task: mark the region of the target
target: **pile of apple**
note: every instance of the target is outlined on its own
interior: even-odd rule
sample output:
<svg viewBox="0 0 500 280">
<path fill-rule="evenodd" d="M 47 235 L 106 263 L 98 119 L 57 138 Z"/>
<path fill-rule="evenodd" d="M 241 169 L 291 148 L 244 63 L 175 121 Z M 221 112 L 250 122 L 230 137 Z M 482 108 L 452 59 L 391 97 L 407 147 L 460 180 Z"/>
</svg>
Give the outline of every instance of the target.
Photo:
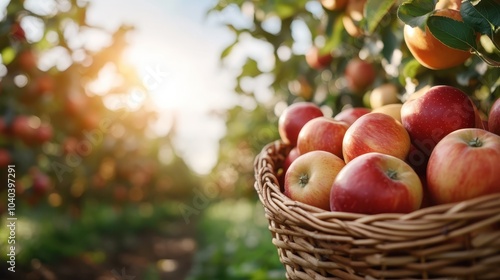
<svg viewBox="0 0 500 280">
<path fill-rule="evenodd" d="M 400 110 L 373 110 L 366 108 L 348 108 L 331 117 L 325 116 L 319 106 L 310 102 L 293 103 L 279 117 L 279 132 L 281 140 L 292 147 L 283 164 L 281 176 L 284 194 L 290 198 L 325 210 L 367 214 L 388 213 L 408 213 L 424 207 L 445 203 L 458 202 L 485 195 L 500 192 L 500 99 L 496 100 L 487 115 L 482 118 L 472 100 L 463 91 L 450 86 L 440 85 L 411 96 L 400 106 Z"/>
</svg>

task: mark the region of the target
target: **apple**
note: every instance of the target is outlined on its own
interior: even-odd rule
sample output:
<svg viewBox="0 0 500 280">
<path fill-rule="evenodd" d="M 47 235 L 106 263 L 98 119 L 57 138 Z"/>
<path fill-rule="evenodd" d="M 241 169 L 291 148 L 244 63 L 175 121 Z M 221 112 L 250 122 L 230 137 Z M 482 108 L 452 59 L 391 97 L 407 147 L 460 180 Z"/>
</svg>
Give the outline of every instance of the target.
<svg viewBox="0 0 500 280">
<path fill-rule="evenodd" d="M 314 118 L 320 117 L 324 115 L 319 106 L 314 103 L 310 102 L 298 102 L 292 104 L 286 108 L 280 116 L 278 122 L 278 129 L 280 137 L 283 142 L 292 146 L 296 146 L 298 136 L 302 127 L 310 120 Z"/>
<path fill-rule="evenodd" d="M 381 113 L 388 115 L 392 117 L 398 121 L 401 122 L 401 110 L 402 104 L 398 103 L 400 104 L 387 104 L 372 110 L 372 112 Z"/>
<path fill-rule="evenodd" d="M 4 168 L 8 166 L 12 161 L 12 158 L 10 152 L 6 149 L 1 148 L 0 151 L 0 168 Z"/>
<path fill-rule="evenodd" d="M 20 23 L 21 22 L 14 22 L 11 27 L 10 34 L 10 36 L 14 39 L 18 41 L 22 41 L 22 42 L 26 41 L 26 36 L 25 32 Z"/>
<path fill-rule="evenodd" d="M 371 109 L 375 109 L 384 106 L 384 105 L 401 103 L 401 102 L 398 96 L 399 95 L 399 91 L 397 86 L 391 83 L 385 83 L 373 89 L 369 96 Z"/>
<path fill-rule="evenodd" d="M 449 9 L 460 10 L 462 0 L 438 0 L 435 6 L 435 10 L 444 9 Z"/>
<path fill-rule="evenodd" d="M 359 58 L 352 58 L 347 64 L 345 69 L 344 74 L 347 84 L 347 88 L 354 93 L 360 93 L 362 92 L 375 81 L 376 75 L 375 69 L 372 64 L 366 61 Z"/>
<path fill-rule="evenodd" d="M 42 144 L 52 139 L 53 135 L 53 129 L 51 125 L 47 124 L 41 124 L 40 127 L 37 128 L 35 132 L 35 139 L 36 139 L 38 143 Z"/>
<path fill-rule="evenodd" d="M 334 120 L 346 122 L 349 126 L 356 120 L 363 115 L 364 115 L 371 112 L 371 109 L 363 107 L 350 107 L 343 110 L 334 116 Z"/>
<path fill-rule="evenodd" d="M 500 135 L 500 98 L 498 98 L 493 104 L 489 112 L 488 117 L 487 126 L 486 126 L 488 130 L 489 131 L 496 134 L 496 135 Z"/>
<path fill-rule="evenodd" d="M 284 194 L 291 199 L 297 201 L 326 210 L 330 210 L 330 191 L 335 178 L 339 172 L 345 165 L 344 161 L 340 158 L 331 153 L 324 151 L 313 151 L 308 153 L 301 155 L 294 160 L 289 167 L 286 173 L 285 178 Z"/>
<path fill-rule="evenodd" d="M 322 53 L 320 49 L 318 47 L 314 46 L 313 45 L 308 51 L 305 56 L 306 61 L 309 66 L 314 69 L 319 70 L 323 69 L 329 66 L 332 60 L 332 56 L 329 52 L 325 53 Z"/>
<path fill-rule="evenodd" d="M 51 180 L 48 175 L 47 175 L 41 171 L 37 171 L 32 174 L 33 185 L 32 186 L 35 193 L 39 195 L 47 193 L 51 185 Z"/>
<path fill-rule="evenodd" d="M 476 118 L 474 105 L 466 94 L 457 88 L 450 86 L 441 85 L 431 87 L 426 93 L 414 99 L 406 101 L 401 108 L 401 115 L 402 123 L 409 134 L 413 145 L 425 153 L 429 157 L 433 149 L 442 138 L 453 131 L 463 128 L 474 128 L 476 124 Z"/>
<path fill-rule="evenodd" d="M 300 154 L 297 147 L 293 147 L 285 158 L 283 162 L 282 167 L 278 174 L 278 180 L 280 184 L 280 187 L 283 192 L 284 189 L 284 178 L 287 171 L 292 162 L 297 158 Z"/>
<path fill-rule="evenodd" d="M 410 149 L 410 138 L 407 132 L 402 125 L 392 117 L 385 114 L 372 112 L 362 116 L 351 125 L 346 132 L 343 141 L 343 158 L 347 163 L 360 155 L 371 152 L 378 152 L 394 156 L 403 160 L 406 158 Z"/>
<path fill-rule="evenodd" d="M 344 122 L 335 120 L 330 117 L 318 117 L 307 122 L 302 128 L 299 134 L 297 142 L 297 147 L 300 154 L 304 154 L 316 150 L 321 150 L 329 152 L 337 156 L 342 158 L 342 144 L 345 133 L 349 126 Z"/>
<path fill-rule="evenodd" d="M 498 167 L 500 163 L 500 136 L 482 129 L 476 128 L 466 128 L 454 131 L 444 137 L 436 146 L 430 155 L 427 167 L 427 182 L 429 190 L 434 201 L 440 204 L 445 203 L 458 202 L 489 194 L 500 192 L 500 173 Z"/>
<path fill-rule="evenodd" d="M 20 116 L 16 116 L 12 122 L 11 124 L 11 128 L 12 134 L 16 137 L 17 137 L 24 141 L 30 142 L 32 141 L 35 134 L 35 131 L 37 127 L 33 125 L 32 118 L 33 117 L 22 115 Z"/>
<path fill-rule="evenodd" d="M 363 35 L 363 31 L 359 25 L 364 18 L 364 8 L 366 4 L 367 0 L 348 0 L 348 3 L 346 4 L 345 11 L 342 17 L 343 24 L 345 29 L 347 33 L 353 37 L 359 37 Z"/>
<path fill-rule="evenodd" d="M 332 11 L 338 11 L 344 9 L 349 1 L 350 0 L 320 0 L 320 2 L 325 9 Z"/>
<path fill-rule="evenodd" d="M 402 160 L 393 156 L 380 153 L 373 152 L 364 154 L 354 159 L 345 166 L 337 175 L 332 186 L 330 196 L 330 207 L 331 211 L 337 211 L 366 214 L 395 213 L 408 213 L 416 210 L 420 208 L 423 198 L 423 191 L 422 184 L 419 177 L 411 167 Z"/>
</svg>

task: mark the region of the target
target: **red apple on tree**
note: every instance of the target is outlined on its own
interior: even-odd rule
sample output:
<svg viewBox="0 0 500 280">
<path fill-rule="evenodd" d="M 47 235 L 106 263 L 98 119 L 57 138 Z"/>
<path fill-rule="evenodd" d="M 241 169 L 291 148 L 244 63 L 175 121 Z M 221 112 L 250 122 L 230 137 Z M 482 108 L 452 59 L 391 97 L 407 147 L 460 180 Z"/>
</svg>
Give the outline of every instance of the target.
<svg viewBox="0 0 500 280">
<path fill-rule="evenodd" d="M 371 112 L 371 109 L 363 107 L 351 107 L 343 110 L 334 116 L 334 120 L 342 121 L 346 123 L 350 126 L 356 120 L 363 115 L 364 115 Z"/>
<path fill-rule="evenodd" d="M 330 190 L 333 182 L 338 173 L 345 165 L 344 161 L 331 153 L 323 151 L 314 151 L 301 155 L 292 162 L 285 176 L 285 189 L 284 194 L 291 199 L 329 211 Z"/>
<path fill-rule="evenodd" d="M 317 150 L 321 150 L 329 152 L 337 156 L 342 158 L 342 146 L 343 138 L 348 127 L 346 123 L 341 121 L 337 121 L 330 117 L 319 117 L 311 120 L 303 126 L 299 134 L 297 142 L 297 147 L 300 154 L 304 154 L 311 151 Z"/>
<path fill-rule="evenodd" d="M 487 127 L 488 131 L 489 131 L 496 134 L 496 135 L 500 135 L 500 98 L 493 103 L 493 104 L 489 112 L 488 117 Z"/>
<path fill-rule="evenodd" d="M 500 174 L 499 170 L 500 162 L 500 136 L 482 129 L 474 128 L 467 128 L 454 131 L 447 135 L 439 142 L 431 153 L 427 167 L 427 182 L 429 190 L 433 199 L 437 203 L 446 203 L 457 202 L 489 194 L 500 192 Z"/>
<path fill-rule="evenodd" d="M 323 112 L 321 110 L 319 106 L 314 103 L 310 102 L 298 102 L 292 104 L 285 109 L 279 118 L 278 127 L 280 137 L 283 142 L 291 145 L 296 146 L 299 133 L 303 126 L 311 119 L 323 116 Z"/>
<path fill-rule="evenodd" d="M 332 56 L 329 52 L 323 53 L 322 53 L 320 48 L 314 46 L 309 49 L 310 50 L 306 53 L 305 57 L 307 64 L 312 68 L 318 70 L 320 70 L 329 66 L 332 60 Z"/>
<path fill-rule="evenodd" d="M 378 153 L 367 153 L 356 158 L 347 164 L 339 173 L 333 183 L 330 196 L 330 207 L 332 211 L 337 211 L 367 214 L 392 213 L 408 213 L 416 210 L 420 208 L 423 197 L 423 190 L 421 182 L 418 176 L 412 168 L 401 159 L 389 155 Z"/>
<path fill-rule="evenodd" d="M 413 145 L 429 156 L 437 143 L 445 136 L 453 131 L 463 128 L 472 128 L 476 126 L 476 118 L 474 106 L 469 97 L 463 91 L 451 86 L 441 85 L 432 87 L 424 94 L 414 99 L 406 101 L 401 108 L 401 117 L 403 125 L 410 135 Z"/>
<path fill-rule="evenodd" d="M 353 58 L 348 62 L 346 66 L 344 75 L 347 83 L 347 87 L 351 92 L 356 93 L 362 93 L 369 86 L 374 82 L 376 77 L 376 73 L 373 65 L 367 61 L 357 58 Z"/>
<path fill-rule="evenodd" d="M 6 149 L 0 149 L 0 168 L 4 168 L 8 166 L 12 161 L 12 158 L 10 152 Z"/>
<path fill-rule="evenodd" d="M 343 141 L 343 157 L 346 163 L 363 154 L 371 152 L 378 152 L 394 156 L 403 160 L 406 158 L 410 149 L 410 138 L 407 132 L 402 125 L 392 117 L 382 113 L 370 113 L 362 116 L 349 127 L 346 132 Z"/>
</svg>

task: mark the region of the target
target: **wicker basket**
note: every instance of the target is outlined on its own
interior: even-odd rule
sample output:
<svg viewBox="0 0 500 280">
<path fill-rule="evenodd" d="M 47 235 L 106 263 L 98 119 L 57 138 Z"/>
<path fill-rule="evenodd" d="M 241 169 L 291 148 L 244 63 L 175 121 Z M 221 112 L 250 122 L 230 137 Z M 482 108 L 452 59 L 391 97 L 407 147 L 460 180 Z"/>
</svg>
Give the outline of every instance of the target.
<svg viewBox="0 0 500 280">
<path fill-rule="evenodd" d="M 281 192 L 277 173 L 290 148 L 278 140 L 267 145 L 255 159 L 255 188 L 264 207 L 272 237 L 272 242 L 276 246 L 280 260 L 285 266 L 287 279 L 320 279 L 324 280 L 337 279 L 500 279 L 500 194 L 491 195 L 459 203 L 428 207 L 408 214 L 389 214 L 367 215 L 326 211 L 291 200 Z"/>
</svg>

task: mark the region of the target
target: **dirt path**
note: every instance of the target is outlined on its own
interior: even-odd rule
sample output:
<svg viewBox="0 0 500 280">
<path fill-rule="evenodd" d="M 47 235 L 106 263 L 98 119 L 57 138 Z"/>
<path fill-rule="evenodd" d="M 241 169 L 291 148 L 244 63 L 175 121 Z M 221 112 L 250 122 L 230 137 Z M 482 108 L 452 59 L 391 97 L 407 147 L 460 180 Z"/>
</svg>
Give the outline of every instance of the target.
<svg viewBox="0 0 500 280">
<path fill-rule="evenodd" d="M 93 263 L 83 256 L 64 260 L 56 264 L 44 264 L 37 261 L 32 261 L 31 267 L 11 273 L 3 269 L 0 273 L 0 279 L 11 280 L 89 280 L 93 279 L 100 280 L 130 280 L 153 279 L 170 279 L 181 280 L 185 279 L 189 272 L 197 245 L 195 239 L 194 225 L 187 225 L 183 222 L 169 228 L 175 229 L 167 234 L 144 232 L 138 235 L 129 250 L 107 254 L 105 262 L 98 264 Z"/>
</svg>

